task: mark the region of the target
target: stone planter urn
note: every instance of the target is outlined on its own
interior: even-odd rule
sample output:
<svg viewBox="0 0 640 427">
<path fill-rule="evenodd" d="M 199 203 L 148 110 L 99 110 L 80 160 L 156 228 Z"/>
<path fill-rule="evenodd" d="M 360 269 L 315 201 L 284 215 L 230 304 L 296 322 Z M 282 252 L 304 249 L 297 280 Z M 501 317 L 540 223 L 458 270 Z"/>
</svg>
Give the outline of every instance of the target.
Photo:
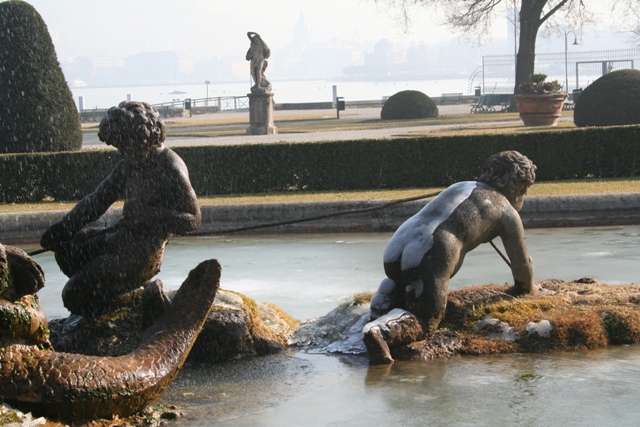
<svg viewBox="0 0 640 427">
<path fill-rule="evenodd" d="M 556 126 L 561 114 L 564 103 L 569 94 L 566 93 L 547 93 L 543 94 L 526 94 L 514 95 L 514 99 L 516 103 L 520 116 L 525 126 Z"/>
</svg>

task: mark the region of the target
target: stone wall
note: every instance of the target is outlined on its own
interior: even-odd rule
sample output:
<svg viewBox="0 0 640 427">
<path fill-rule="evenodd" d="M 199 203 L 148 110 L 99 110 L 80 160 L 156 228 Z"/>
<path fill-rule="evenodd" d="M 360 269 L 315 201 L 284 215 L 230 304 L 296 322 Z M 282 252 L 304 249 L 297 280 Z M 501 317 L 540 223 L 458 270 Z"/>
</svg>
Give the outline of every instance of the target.
<svg viewBox="0 0 640 427">
<path fill-rule="evenodd" d="M 413 201 L 375 210 L 368 210 L 385 205 L 388 201 L 378 201 L 320 202 L 207 205 L 201 206 L 202 223 L 197 232 L 208 234 L 224 234 L 242 227 L 257 227 L 242 233 L 268 234 L 273 233 L 343 232 L 393 231 L 408 218 L 416 213 L 426 204 L 425 200 Z M 550 196 L 528 196 L 520 213 L 526 228 L 536 228 L 640 224 L 640 193 L 621 193 L 617 194 Z M 61 219 L 66 211 L 51 211 L 11 214 L 0 214 L 0 233 L 4 244 L 37 242 L 46 229 Z M 95 225 L 112 226 L 120 217 L 122 208 L 110 209 Z M 263 225 L 279 223 L 315 217 L 324 218 L 282 226 L 259 228 Z M 340 212 L 356 212 L 347 215 L 329 216 Z"/>
</svg>

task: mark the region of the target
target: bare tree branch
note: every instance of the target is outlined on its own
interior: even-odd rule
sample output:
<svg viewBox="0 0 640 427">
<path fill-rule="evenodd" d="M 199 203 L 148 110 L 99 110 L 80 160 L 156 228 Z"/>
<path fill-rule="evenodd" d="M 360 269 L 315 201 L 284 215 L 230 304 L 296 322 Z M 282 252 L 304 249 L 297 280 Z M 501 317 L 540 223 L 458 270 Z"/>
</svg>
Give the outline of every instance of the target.
<svg viewBox="0 0 640 427">
<path fill-rule="evenodd" d="M 566 28 L 580 28 L 592 18 L 587 9 L 587 4 L 599 5 L 603 0 L 518 0 L 517 3 L 520 7 L 519 22 L 520 34 L 517 53 L 514 91 L 518 92 L 518 85 L 534 72 L 535 58 L 535 42 L 541 28 L 556 28 L 566 32 Z M 516 2 L 512 0 L 373 0 L 377 5 L 384 4 L 402 11 L 403 22 L 407 29 L 411 24 L 411 9 L 417 7 L 422 7 L 443 11 L 445 15 L 444 24 L 468 37 L 475 37 L 479 40 L 489 35 L 492 22 L 500 11 L 499 6 L 506 3 L 508 7 Z M 640 13 L 638 0 L 611 0 L 611 10 L 617 9 L 618 15 L 623 18 L 618 23 L 619 28 L 623 28 L 623 20 L 630 21 L 635 17 L 635 22 L 625 30 L 640 40 L 640 27 L 638 23 Z"/>
<path fill-rule="evenodd" d="M 542 24 L 547 21 L 547 20 L 564 6 L 569 0 L 561 0 L 558 4 L 553 7 L 545 14 L 541 17 L 540 22 Z"/>
</svg>

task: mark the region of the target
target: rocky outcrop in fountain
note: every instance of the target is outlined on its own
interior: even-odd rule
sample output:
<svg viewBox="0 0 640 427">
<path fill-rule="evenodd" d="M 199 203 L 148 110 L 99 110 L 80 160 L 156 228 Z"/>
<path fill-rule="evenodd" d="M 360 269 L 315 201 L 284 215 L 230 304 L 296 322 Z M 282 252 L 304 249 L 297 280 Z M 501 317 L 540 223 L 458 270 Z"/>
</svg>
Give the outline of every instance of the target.
<svg viewBox="0 0 640 427">
<path fill-rule="evenodd" d="M 574 281 L 548 280 L 535 282 L 538 293 L 514 297 L 508 292 L 509 286 L 493 284 L 469 287 L 449 292 L 445 315 L 438 329 L 430 338 L 391 347 L 391 355 L 394 359 L 426 361 L 458 355 L 478 355 L 523 352 L 565 351 L 598 349 L 613 345 L 640 344 L 640 284 L 605 284 L 590 278 L 582 278 Z M 304 322 L 290 339 L 290 344 L 307 351 L 368 357 L 363 338 L 362 329 L 369 319 L 369 299 L 358 296 L 347 301 L 324 316 Z"/>
<path fill-rule="evenodd" d="M 287 346 L 288 339 L 297 327 L 298 321 L 292 318 L 274 305 L 255 301 L 241 294 L 219 288 L 210 311 L 207 315 L 203 328 L 188 357 L 190 361 L 212 363 L 244 357 L 271 354 L 281 351 Z M 138 305 L 95 317 L 71 316 L 67 318 L 55 319 L 49 322 L 51 343 L 57 350 L 92 355 L 120 356 L 134 351 L 145 334 L 145 309 Z M 173 301 L 175 292 L 167 292 L 167 297 Z"/>
</svg>

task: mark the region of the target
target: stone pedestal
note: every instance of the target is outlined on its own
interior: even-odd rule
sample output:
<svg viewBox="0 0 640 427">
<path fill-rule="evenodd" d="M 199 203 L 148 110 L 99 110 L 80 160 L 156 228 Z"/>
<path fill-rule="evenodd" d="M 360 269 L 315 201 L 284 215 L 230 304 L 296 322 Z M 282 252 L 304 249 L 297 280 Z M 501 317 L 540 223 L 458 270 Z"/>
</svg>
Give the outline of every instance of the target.
<svg viewBox="0 0 640 427">
<path fill-rule="evenodd" d="M 249 135 L 258 135 L 275 134 L 277 133 L 277 129 L 273 121 L 273 93 L 269 92 L 263 93 L 252 93 L 248 94 L 249 99 L 250 119 L 250 125 L 247 129 L 246 133 Z"/>
</svg>

